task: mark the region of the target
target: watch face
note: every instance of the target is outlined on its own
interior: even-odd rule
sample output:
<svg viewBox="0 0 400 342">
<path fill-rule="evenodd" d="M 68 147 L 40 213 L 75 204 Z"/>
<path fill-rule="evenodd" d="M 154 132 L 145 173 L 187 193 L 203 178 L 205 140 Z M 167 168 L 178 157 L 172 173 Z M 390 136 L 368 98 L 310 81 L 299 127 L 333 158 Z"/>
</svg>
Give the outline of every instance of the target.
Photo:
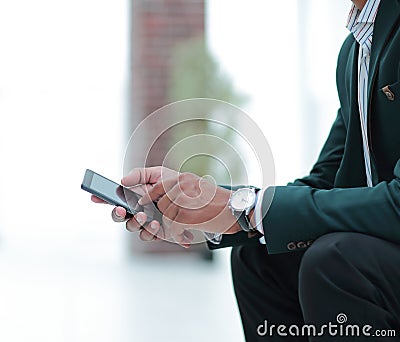
<svg viewBox="0 0 400 342">
<path fill-rule="evenodd" d="M 254 191 L 252 189 L 244 188 L 243 189 L 239 189 L 239 190 L 232 194 L 232 196 L 230 204 L 233 209 L 237 211 L 244 211 L 250 207 L 254 204 L 256 195 Z"/>
</svg>

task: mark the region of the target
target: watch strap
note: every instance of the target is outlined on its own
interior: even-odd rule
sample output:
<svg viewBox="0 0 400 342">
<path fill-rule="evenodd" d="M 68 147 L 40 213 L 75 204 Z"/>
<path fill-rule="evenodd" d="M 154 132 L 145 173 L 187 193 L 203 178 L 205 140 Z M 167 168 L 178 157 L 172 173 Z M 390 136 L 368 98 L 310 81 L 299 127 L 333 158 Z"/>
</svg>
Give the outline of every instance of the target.
<svg viewBox="0 0 400 342">
<path fill-rule="evenodd" d="M 238 224 L 239 224 L 243 231 L 248 232 L 252 231 L 254 229 L 251 229 L 251 224 L 245 212 L 246 211 L 244 211 L 239 214 L 241 215 L 238 215 L 237 220 Z"/>
</svg>

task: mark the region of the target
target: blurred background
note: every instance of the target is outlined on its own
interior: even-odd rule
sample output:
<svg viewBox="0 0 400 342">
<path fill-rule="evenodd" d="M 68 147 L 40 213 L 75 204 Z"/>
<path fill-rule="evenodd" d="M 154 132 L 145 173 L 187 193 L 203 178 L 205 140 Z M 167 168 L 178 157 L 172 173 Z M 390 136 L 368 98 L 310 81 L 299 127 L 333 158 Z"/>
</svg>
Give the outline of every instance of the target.
<svg viewBox="0 0 400 342">
<path fill-rule="evenodd" d="M 118 181 L 122 175 L 124 152 L 129 136 L 138 123 L 154 110 L 173 101 L 193 97 L 209 97 L 228 101 L 243 108 L 262 129 L 274 153 L 277 184 L 283 184 L 307 173 L 317 156 L 338 108 L 335 85 L 335 67 L 338 50 L 347 33 L 344 27 L 351 1 L 306 0 L 268 1 L 256 0 L 68 0 L 0 0 L 0 341 L 203 341 L 244 341 L 231 283 L 228 249 L 209 254 L 203 245 L 188 253 L 167 245 L 145 244 L 110 220 L 110 207 L 92 204 L 87 193 L 80 190 L 84 169 L 90 168 Z M 165 152 L 160 147 L 151 163 L 155 163 Z"/>
</svg>

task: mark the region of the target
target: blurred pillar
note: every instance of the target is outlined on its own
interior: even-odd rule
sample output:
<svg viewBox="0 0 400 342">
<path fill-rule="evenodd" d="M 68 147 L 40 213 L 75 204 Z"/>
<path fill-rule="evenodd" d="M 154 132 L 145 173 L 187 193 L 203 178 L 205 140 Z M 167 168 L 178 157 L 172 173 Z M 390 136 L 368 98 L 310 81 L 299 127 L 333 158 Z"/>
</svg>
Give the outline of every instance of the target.
<svg viewBox="0 0 400 342">
<path fill-rule="evenodd" d="M 169 81 L 173 52 L 177 45 L 186 40 L 196 37 L 204 38 L 205 24 L 205 0 L 131 0 L 131 54 L 130 58 L 131 68 L 131 78 L 130 111 L 128 129 L 129 136 L 138 124 L 149 114 L 167 104 L 167 88 Z M 182 250 L 182 248 L 168 243 L 142 243 L 133 237 L 133 251 L 159 251 Z M 164 158 L 168 144 L 157 141 L 157 149 L 146 159 L 146 166 L 160 165 Z M 138 142 L 138 154 L 131 156 L 124 162 L 132 167 L 143 166 L 144 156 L 145 151 L 139 147 L 140 142 Z M 168 135 L 163 135 L 161 139 L 168 139 Z"/>
<path fill-rule="evenodd" d="M 132 0 L 131 43 L 131 83 L 132 87 L 131 102 L 131 122 L 130 131 L 135 128 L 138 122 L 157 109 L 167 104 L 167 87 L 169 79 L 172 52 L 179 43 L 194 37 L 204 37 L 205 23 L 205 7 L 204 0 Z"/>
</svg>

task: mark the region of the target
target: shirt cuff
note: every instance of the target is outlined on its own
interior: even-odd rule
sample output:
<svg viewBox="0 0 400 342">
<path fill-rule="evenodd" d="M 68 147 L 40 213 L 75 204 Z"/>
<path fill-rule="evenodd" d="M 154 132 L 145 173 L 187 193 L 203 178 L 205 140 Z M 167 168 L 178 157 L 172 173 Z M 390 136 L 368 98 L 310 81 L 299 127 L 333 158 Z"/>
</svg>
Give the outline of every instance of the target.
<svg viewBox="0 0 400 342">
<path fill-rule="evenodd" d="M 257 231 L 259 231 L 263 236 L 259 239 L 260 243 L 265 244 L 267 244 L 266 243 L 263 224 L 262 219 L 263 218 L 262 211 L 262 201 L 264 194 L 264 193 L 267 188 L 263 188 L 265 189 L 262 189 L 257 192 L 255 208 L 254 209 L 254 215 L 256 226 Z"/>
<path fill-rule="evenodd" d="M 204 232 L 204 234 L 207 240 L 216 245 L 218 245 L 220 244 L 222 240 L 223 234 L 217 233 Z"/>
</svg>

